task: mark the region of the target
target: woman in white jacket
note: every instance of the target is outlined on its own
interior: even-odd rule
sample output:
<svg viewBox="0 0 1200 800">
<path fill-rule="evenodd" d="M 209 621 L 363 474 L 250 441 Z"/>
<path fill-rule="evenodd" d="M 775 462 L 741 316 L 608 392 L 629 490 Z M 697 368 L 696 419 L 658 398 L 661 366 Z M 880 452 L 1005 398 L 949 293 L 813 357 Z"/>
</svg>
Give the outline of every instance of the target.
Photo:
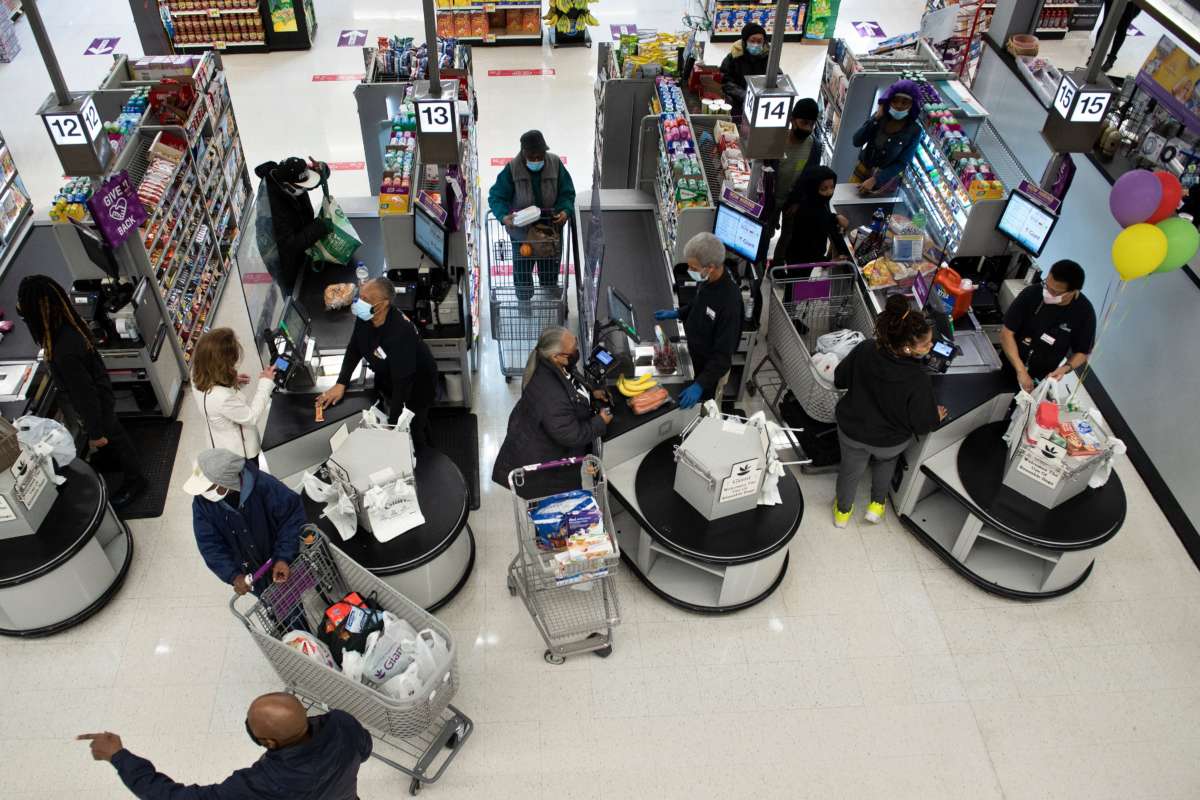
<svg viewBox="0 0 1200 800">
<path fill-rule="evenodd" d="M 260 373 L 257 386 L 249 401 L 239 388 L 250 381 L 250 377 L 238 373 L 237 366 L 242 354 L 242 348 L 231 328 L 217 328 L 203 335 L 196 345 L 192 365 L 193 395 L 204 420 L 210 447 L 227 450 L 252 460 L 260 455 L 261 445 L 258 422 L 266 410 L 274 387 L 275 368 L 271 366 Z"/>
</svg>

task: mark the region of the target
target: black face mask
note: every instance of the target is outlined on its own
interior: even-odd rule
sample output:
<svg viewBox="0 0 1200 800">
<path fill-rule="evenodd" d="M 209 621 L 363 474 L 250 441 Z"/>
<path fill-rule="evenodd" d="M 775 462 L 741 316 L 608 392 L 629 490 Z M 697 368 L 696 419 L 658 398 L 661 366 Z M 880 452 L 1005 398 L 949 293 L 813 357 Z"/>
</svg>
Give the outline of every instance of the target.
<svg viewBox="0 0 1200 800">
<path fill-rule="evenodd" d="M 574 369 L 578 363 L 580 358 L 580 353 L 577 351 L 566 355 L 567 363 L 566 365 L 568 369 Z"/>
<path fill-rule="evenodd" d="M 799 141 L 803 142 L 805 140 L 810 136 L 812 132 L 808 130 L 799 129 L 793 128 L 792 131 L 793 136 Z"/>
</svg>

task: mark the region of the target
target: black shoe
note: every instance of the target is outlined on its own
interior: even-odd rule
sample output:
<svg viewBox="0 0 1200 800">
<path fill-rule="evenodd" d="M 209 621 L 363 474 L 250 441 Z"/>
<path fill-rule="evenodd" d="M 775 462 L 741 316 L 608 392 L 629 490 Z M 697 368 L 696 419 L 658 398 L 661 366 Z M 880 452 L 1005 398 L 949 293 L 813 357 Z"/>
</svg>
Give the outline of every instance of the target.
<svg viewBox="0 0 1200 800">
<path fill-rule="evenodd" d="M 118 511 L 125 509 L 146 490 L 148 484 L 145 478 L 141 476 L 137 476 L 136 478 L 124 480 L 119 491 L 115 495 L 110 498 L 110 504 Z"/>
<path fill-rule="evenodd" d="M 1101 70 L 1106 73 L 1111 70 L 1112 70 L 1115 65 L 1117 56 L 1111 54 L 1102 62 Z"/>
</svg>

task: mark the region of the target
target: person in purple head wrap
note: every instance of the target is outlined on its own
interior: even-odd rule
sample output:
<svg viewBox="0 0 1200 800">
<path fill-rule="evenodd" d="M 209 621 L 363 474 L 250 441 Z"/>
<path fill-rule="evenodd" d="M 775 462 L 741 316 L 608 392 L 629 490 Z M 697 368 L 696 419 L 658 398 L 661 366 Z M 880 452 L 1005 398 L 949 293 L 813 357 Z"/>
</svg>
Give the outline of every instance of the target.
<svg viewBox="0 0 1200 800">
<path fill-rule="evenodd" d="M 894 190 L 905 168 L 915 156 L 920 136 L 921 88 L 916 82 L 902 78 L 890 86 L 882 93 L 876 111 L 854 134 L 852 140 L 855 146 L 861 147 L 859 160 L 851 180 L 859 185 L 859 192 L 864 195 L 888 193 Z"/>
</svg>

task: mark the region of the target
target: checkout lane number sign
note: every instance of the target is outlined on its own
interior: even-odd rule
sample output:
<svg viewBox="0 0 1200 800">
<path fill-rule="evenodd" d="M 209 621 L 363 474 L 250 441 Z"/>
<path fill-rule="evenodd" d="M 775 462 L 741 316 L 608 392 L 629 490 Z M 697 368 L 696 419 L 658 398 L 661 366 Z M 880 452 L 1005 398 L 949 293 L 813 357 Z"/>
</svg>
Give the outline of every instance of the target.
<svg viewBox="0 0 1200 800">
<path fill-rule="evenodd" d="M 1064 76 L 1060 82 L 1054 100 L 1054 105 L 1064 119 L 1067 118 L 1076 95 L 1077 91 L 1076 87 L 1068 77 Z"/>
<path fill-rule="evenodd" d="M 94 139 L 101 127 L 101 121 L 93 101 L 90 96 L 82 105 L 78 114 L 65 114 L 45 115 L 44 120 L 54 143 L 60 145 L 72 145 L 85 144 Z"/>
<path fill-rule="evenodd" d="M 1070 122 L 1096 122 L 1102 119 L 1112 96 L 1109 92 L 1080 92 L 1079 100 L 1070 118 Z"/>
<path fill-rule="evenodd" d="M 766 128 L 786 127 L 791 98 L 787 96 L 774 97 L 770 95 L 756 99 L 753 127 Z"/>
<path fill-rule="evenodd" d="M 454 101 L 448 100 L 425 100 L 416 102 L 418 125 L 421 133 L 454 133 Z"/>
</svg>

